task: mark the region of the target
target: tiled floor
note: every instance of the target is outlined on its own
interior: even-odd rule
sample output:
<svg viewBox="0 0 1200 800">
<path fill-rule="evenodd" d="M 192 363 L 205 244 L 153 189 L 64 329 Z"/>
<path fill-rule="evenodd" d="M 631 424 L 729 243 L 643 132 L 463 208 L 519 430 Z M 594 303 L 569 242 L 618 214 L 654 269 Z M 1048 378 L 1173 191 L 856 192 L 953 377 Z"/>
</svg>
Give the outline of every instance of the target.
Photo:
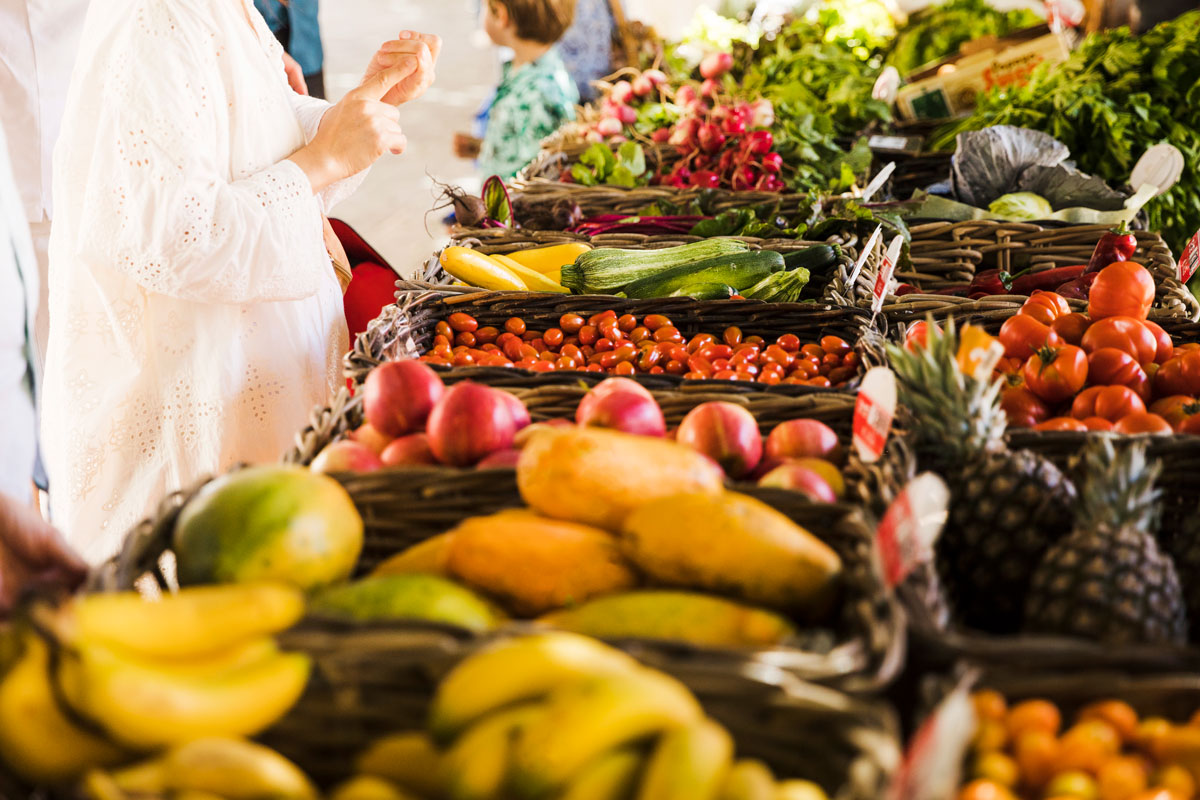
<svg viewBox="0 0 1200 800">
<path fill-rule="evenodd" d="M 432 179 L 475 189 L 479 186 L 470 162 L 455 158 L 450 149 L 453 131 L 468 131 L 475 112 L 498 80 L 499 71 L 494 49 L 479 30 L 475 14 L 476 0 L 328 0 L 321 5 L 322 33 L 326 50 L 326 87 L 332 101 L 359 83 L 363 70 L 377 46 L 406 28 L 436 33 L 445 40 L 434 85 L 423 98 L 402 109 L 402 121 L 408 140 L 408 151 L 401 156 L 386 156 L 377 163 L 359 192 L 332 212 L 349 223 L 385 256 L 400 274 L 407 276 L 420 267 L 444 237 L 443 212 L 426 215 L 436 202 Z"/>
</svg>

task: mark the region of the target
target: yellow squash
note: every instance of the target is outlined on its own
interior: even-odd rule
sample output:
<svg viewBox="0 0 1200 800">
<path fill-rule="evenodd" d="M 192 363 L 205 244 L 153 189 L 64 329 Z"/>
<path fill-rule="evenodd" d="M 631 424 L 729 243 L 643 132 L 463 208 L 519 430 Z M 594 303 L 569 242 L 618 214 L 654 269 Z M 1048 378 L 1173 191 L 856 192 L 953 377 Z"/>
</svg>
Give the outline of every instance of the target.
<svg viewBox="0 0 1200 800">
<path fill-rule="evenodd" d="M 574 263 L 578 256 L 592 249 L 590 245 L 579 242 L 519 250 L 507 255 L 518 263 L 543 274 L 554 274 L 555 280 L 559 280 L 558 275 L 564 265 Z"/>
<path fill-rule="evenodd" d="M 452 246 L 443 250 L 439 261 L 448 274 L 471 285 L 491 290 L 504 291 L 526 291 L 529 287 L 510 270 L 486 255 L 466 247 Z"/>
<path fill-rule="evenodd" d="M 560 293 L 569 293 L 570 290 L 558 283 L 557 279 L 552 279 L 549 275 L 543 274 L 524 266 L 507 256 L 499 254 L 495 254 L 490 257 L 512 271 L 532 291 L 536 291 Z"/>
</svg>

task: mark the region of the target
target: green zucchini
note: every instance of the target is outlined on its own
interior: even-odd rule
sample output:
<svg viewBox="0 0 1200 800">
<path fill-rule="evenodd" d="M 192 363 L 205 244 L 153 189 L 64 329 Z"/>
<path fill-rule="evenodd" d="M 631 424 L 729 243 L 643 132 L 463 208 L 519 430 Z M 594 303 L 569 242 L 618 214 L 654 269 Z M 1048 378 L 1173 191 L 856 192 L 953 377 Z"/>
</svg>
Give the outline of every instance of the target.
<svg viewBox="0 0 1200 800">
<path fill-rule="evenodd" d="M 736 290 L 728 284 L 707 282 L 688 284 L 671 293 L 669 297 L 688 297 L 698 300 L 719 300 L 728 299 L 736 294 Z"/>
<path fill-rule="evenodd" d="M 818 272 L 830 268 L 836 264 L 841 254 L 841 248 L 835 245 L 820 244 L 801 250 L 788 253 L 783 257 L 786 269 L 806 268 L 811 272 Z"/>
<path fill-rule="evenodd" d="M 627 297 L 644 299 L 667 296 L 679 289 L 690 284 L 709 283 L 725 284 L 739 290 L 752 286 L 775 272 L 782 271 L 784 267 L 783 257 L 776 251 L 755 251 L 704 260 L 660 271 L 656 274 L 631 283 L 623 288 Z"/>
<path fill-rule="evenodd" d="M 655 250 L 628 250 L 613 248 L 597 248 L 580 255 L 573 264 L 562 266 L 561 283 L 576 293 L 609 293 L 637 280 L 657 274 L 663 270 L 716 257 L 748 252 L 749 247 L 745 242 L 731 239 L 707 239 L 683 245 Z"/>
<path fill-rule="evenodd" d="M 798 302 L 805 287 L 808 283 L 810 274 L 806 268 L 798 267 L 796 269 L 778 272 L 772 274 L 762 281 L 740 293 L 746 298 L 762 300 L 766 302 Z"/>
</svg>

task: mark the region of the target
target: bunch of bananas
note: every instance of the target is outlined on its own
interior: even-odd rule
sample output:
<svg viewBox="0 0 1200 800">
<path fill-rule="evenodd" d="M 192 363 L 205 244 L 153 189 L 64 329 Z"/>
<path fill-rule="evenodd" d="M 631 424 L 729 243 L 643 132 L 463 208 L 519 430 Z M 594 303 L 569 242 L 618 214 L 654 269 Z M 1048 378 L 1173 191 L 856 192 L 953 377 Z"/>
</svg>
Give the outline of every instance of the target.
<svg viewBox="0 0 1200 800">
<path fill-rule="evenodd" d="M 18 653 L 0 680 L 0 758 L 25 780 L 41 785 L 71 782 L 89 770 L 125 763 L 138 755 L 162 752 L 169 763 L 209 763 L 214 741 L 236 740 L 215 749 L 251 747 L 235 739 L 260 733 L 290 709 L 305 689 L 311 666 L 308 656 L 280 651 L 271 635 L 296 623 L 305 609 L 300 591 L 282 585 L 262 583 L 190 588 L 151 603 L 134 593 L 87 595 L 55 609 L 35 608 L 29 625 L 17 632 Z M 178 775 L 204 770 L 165 770 Z"/>
<path fill-rule="evenodd" d="M 589 638 L 569 633 L 547 633 L 504 640 L 464 660 L 442 681 L 433 699 L 428 732 L 399 733 L 378 741 L 358 758 L 358 776 L 334 791 L 333 800 L 498 800 L 502 798 L 593 800 L 826 800 L 825 792 L 813 783 L 796 780 L 777 782 L 766 764 L 751 759 L 734 759 L 732 738 L 722 726 L 706 717 L 696 697 L 676 679 L 643 666 L 628 655 Z"/>
</svg>

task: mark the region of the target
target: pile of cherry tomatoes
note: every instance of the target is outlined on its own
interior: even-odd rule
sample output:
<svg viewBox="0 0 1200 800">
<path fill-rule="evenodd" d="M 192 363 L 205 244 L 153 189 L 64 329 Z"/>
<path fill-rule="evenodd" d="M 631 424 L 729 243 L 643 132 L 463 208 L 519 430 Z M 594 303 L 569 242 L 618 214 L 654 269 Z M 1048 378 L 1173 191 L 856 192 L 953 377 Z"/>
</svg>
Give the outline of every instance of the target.
<svg viewBox="0 0 1200 800">
<path fill-rule="evenodd" d="M 520 317 L 511 317 L 502 328 L 480 325 L 474 317 L 460 311 L 437 323 L 431 349 L 420 360 L 442 366 L 501 366 L 544 372 L 560 370 L 600 372 L 617 375 L 672 374 L 688 379 L 734 380 L 772 384 L 806 385 L 829 388 L 842 386 L 858 374 L 860 361 L 851 344 L 836 336 L 822 336 L 818 342 L 804 343 L 795 334 L 783 334 L 770 344 L 762 336 L 745 336 L 737 326 L 727 327 L 719 337 L 704 332 L 687 339 L 666 315 L 650 314 L 639 321 L 634 315 L 608 310 L 587 317 L 570 312 L 561 316 L 557 326 L 533 331 Z"/>
</svg>

